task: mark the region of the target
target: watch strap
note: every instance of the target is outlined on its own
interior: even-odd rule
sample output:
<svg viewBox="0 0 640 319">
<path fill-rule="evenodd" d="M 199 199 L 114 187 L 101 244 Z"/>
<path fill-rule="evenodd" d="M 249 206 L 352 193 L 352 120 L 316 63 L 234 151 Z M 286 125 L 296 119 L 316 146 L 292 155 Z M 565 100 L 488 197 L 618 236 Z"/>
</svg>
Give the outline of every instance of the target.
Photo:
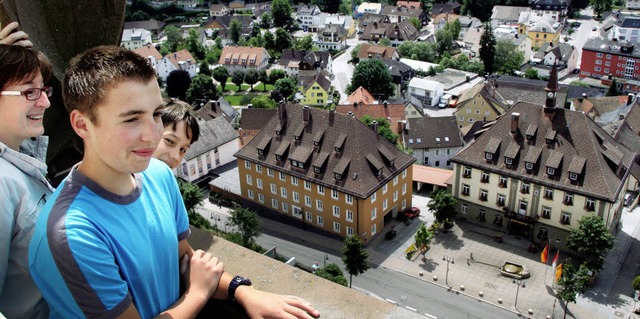
<svg viewBox="0 0 640 319">
<path fill-rule="evenodd" d="M 236 301 L 235 295 L 236 289 L 240 286 L 251 286 L 252 284 L 250 279 L 240 276 L 235 276 L 231 281 L 228 288 L 228 296 L 229 300 L 234 301 Z"/>
</svg>

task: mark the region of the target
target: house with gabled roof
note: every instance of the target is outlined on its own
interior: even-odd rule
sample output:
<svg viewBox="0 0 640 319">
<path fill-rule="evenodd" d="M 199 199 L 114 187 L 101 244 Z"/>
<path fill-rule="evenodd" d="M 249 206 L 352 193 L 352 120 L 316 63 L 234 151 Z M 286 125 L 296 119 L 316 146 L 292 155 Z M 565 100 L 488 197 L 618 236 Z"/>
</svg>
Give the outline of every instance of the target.
<svg viewBox="0 0 640 319">
<path fill-rule="evenodd" d="M 457 1 L 448 1 L 443 3 L 437 2 L 432 4 L 431 14 L 433 18 L 434 17 L 439 14 L 447 13 L 450 14 L 460 14 L 461 4 Z"/>
<path fill-rule="evenodd" d="M 405 41 L 416 41 L 420 35 L 418 30 L 408 21 L 402 21 L 404 22 L 390 23 L 379 23 L 375 22 L 366 27 L 360 39 L 370 41 L 377 42 L 383 38 L 388 38 L 391 42 L 391 47 L 396 47 Z"/>
<path fill-rule="evenodd" d="M 138 48 L 132 51 L 134 52 L 148 60 L 157 72 L 157 64 L 161 59 L 162 61 L 162 57 L 158 50 L 153 45 L 149 44 L 148 45 Z"/>
<path fill-rule="evenodd" d="M 391 5 L 384 5 L 382 9 L 381 13 L 389 17 L 390 22 L 394 22 L 409 21 L 413 18 L 418 19 L 423 27 L 427 25 L 429 21 L 429 17 L 427 13 L 422 10 L 420 6 L 416 8 L 412 8 L 396 4 L 395 6 Z"/>
<path fill-rule="evenodd" d="M 543 90 L 545 97 L 543 106 L 539 103 L 518 102 L 512 107 L 478 138 L 460 151 L 452 160 L 454 164 L 454 179 L 451 190 L 458 203 L 457 209 L 467 221 L 487 228 L 494 232 L 506 232 L 520 237 L 540 247 L 545 246 L 551 240 L 553 248 L 567 250 L 567 237 L 583 217 L 595 215 L 601 217 L 609 231 L 616 232 L 618 227 L 631 168 L 638 155 L 615 140 L 584 113 L 556 107 L 557 73 L 553 69 L 548 84 Z"/>
<path fill-rule="evenodd" d="M 548 16 L 556 22 L 560 23 L 564 23 L 568 15 L 571 1 L 569 0 L 530 0 L 529 5 L 530 10 L 534 15 L 541 16 Z"/>
<path fill-rule="evenodd" d="M 417 163 L 423 165 L 450 169 L 452 168 L 451 159 L 464 145 L 463 137 L 453 116 L 445 117 L 432 117 L 412 118 L 408 119 L 405 128 L 405 145 L 413 150 L 412 156 L 415 158 Z"/>
<path fill-rule="evenodd" d="M 530 10 L 529 7 L 511 6 L 496 5 L 492 7 L 491 23 L 493 28 L 497 27 L 501 25 L 514 25 L 518 23 L 521 12 L 525 12 Z"/>
<path fill-rule="evenodd" d="M 286 49 L 281 52 L 281 57 L 278 63 L 278 67 L 284 69 L 289 76 L 298 76 L 300 71 L 314 70 L 325 71 L 332 75 L 332 70 L 333 60 L 329 51 L 310 51 L 302 50 Z"/>
<path fill-rule="evenodd" d="M 363 59 L 374 58 L 388 60 L 395 59 L 399 59 L 400 57 L 398 50 L 395 48 L 379 45 L 374 44 L 362 43 L 357 54 L 358 58 Z"/>
<path fill-rule="evenodd" d="M 578 52 L 573 45 L 566 43 L 559 43 L 555 45 L 551 42 L 543 44 L 533 57 L 532 61 L 535 63 L 532 67 L 538 71 L 538 75 L 544 77 L 548 76 L 553 65 L 555 64 L 558 70 L 558 75 L 560 79 L 565 77 L 573 72 L 577 68 L 578 56 Z"/>
<path fill-rule="evenodd" d="M 222 52 L 220 56 L 219 64 L 227 68 L 230 73 L 236 70 L 241 70 L 245 71 L 250 68 L 250 69 L 261 70 L 266 68 L 270 57 L 266 49 L 259 47 L 237 46 L 228 46 L 223 48 Z"/>
<path fill-rule="evenodd" d="M 295 13 L 295 17 L 299 23 L 301 28 L 308 28 L 313 25 L 314 16 L 319 16 L 322 12 L 317 5 L 300 4 L 297 9 Z"/>
<path fill-rule="evenodd" d="M 166 81 L 167 76 L 174 70 L 182 70 L 187 71 L 192 78 L 196 76 L 198 69 L 199 65 L 189 51 L 185 49 L 168 54 L 159 61 L 156 66 L 156 71 L 159 77 Z"/>
<path fill-rule="evenodd" d="M 120 46 L 125 48 L 129 50 L 134 50 L 142 47 L 152 43 L 152 36 L 150 31 L 144 29 L 136 28 L 131 29 L 124 29 L 123 32 L 120 43 Z"/>
<path fill-rule="evenodd" d="M 508 108 L 501 103 L 499 99 L 495 97 L 496 91 L 492 89 L 491 85 L 488 81 L 484 83 L 479 83 L 470 89 L 463 92 L 459 98 L 457 104 L 454 114 L 458 127 L 464 127 L 479 121 L 484 122 L 494 120 L 503 114 Z"/>
<path fill-rule="evenodd" d="M 153 19 L 148 20 L 136 21 L 124 21 L 124 29 L 142 29 L 150 31 L 153 39 L 158 39 L 158 36 L 165 27 L 166 23 Z"/>
<path fill-rule="evenodd" d="M 278 112 L 251 141 L 237 153 L 241 192 L 243 198 L 255 209 L 272 212 L 296 222 L 290 223 L 312 227 L 342 238 L 353 235 L 359 236 L 366 244 L 383 233 L 385 228 L 398 213 L 411 206 L 412 194 L 412 163 L 416 160 L 397 150 L 395 146 L 378 134 L 376 124 L 371 128 L 350 116 L 312 107 L 281 103 L 278 107 Z"/>
<path fill-rule="evenodd" d="M 200 135 L 198 141 L 192 144 L 179 166 L 173 169 L 177 176 L 191 183 L 198 183 L 209 178 L 212 171 L 218 167 L 225 165 L 235 160 L 233 154 L 239 150 L 239 135 L 231 124 L 223 117 L 218 117 L 208 121 L 202 119 L 198 119 L 198 123 L 200 128 Z"/>
<path fill-rule="evenodd" d="M 351 105 L 356 104 L 373 104 L 376 100 L 367 90 L 361 86 L 360 86 L 349 95 L 346 100 L 346 103 Z"/>
<path fill-rule="evenodd" d="M 199 117 L 206 121 L 216 118 L 221 117 L 225 118 L 228 122 L 234 125 L 238 122 L 239 117 L 239 113 L 223 96 L 219 96 L 218 100 L 210 100 L 206 103 L 202 103 L 199 108 L 194 111 Z"/>
<path fill-rule="evenodd" d="M 549 16 L 545 15 L 539 16 L 530 11 L 520 13 L 518 33 L 522 35 L 526 35 L 529 39 L 531 43 L 531 48 L 536 51 L 543 43 L 548 42 L 558 43 L 560 38 L 560 32 L 562 29 L 562 25 Z"/>
<path fill-rule="evenodd" d="M 330 81 L 323 74 L 317 74 L 310 76 L 299 76 L 298 79 L 299 90 L 303 97 L 299 102 L 305 105 L 311 105 L 322 106 L 328 103 L 332 100 L 333 88 Z"/>
<path fill-rule="evenodd" d="M 317 39 L 315 43 L 320 49 L 327 50 L 334 50 L 338 51 L 346 48 L 346 41 L 348 32 L 343 26 L 335 24 L 327 24 L 320 28 L 317 32 Z"/>
<path fill-rule="evenodd" d="M 209 15 L 212 16 L 225 16 L 229 14 L 229 11 L 227 7 L 223 4 L 211 4 L 209 8 Z"/>
<path fill-rule="evenodd" d="M 240 137 L 240 148 L 244 147 L 247 144 L 252 140 L 254 136 L 258 134 L 270 119 L 277 113 L 277 109 L 250 108 L 242 109 L 242 115 L 240 119 L 238 132 Z"/>
<path fill-rule="evenodd" d="M 403 122 L 405 119 L 404 114 L 405 104 L 389 103 L 385 101 L 379 104 L 375 103 L 368 104 L 362 103 L 355 103 L 336 105 L 336 112 L 340 114 L 350 114 L 359 119 L 366 115 L 374 119 L 382 118 L 389 122 L 391 130 L 398 134 L 401 134 L 402 124 L 397 124 Z"/>
</svg>

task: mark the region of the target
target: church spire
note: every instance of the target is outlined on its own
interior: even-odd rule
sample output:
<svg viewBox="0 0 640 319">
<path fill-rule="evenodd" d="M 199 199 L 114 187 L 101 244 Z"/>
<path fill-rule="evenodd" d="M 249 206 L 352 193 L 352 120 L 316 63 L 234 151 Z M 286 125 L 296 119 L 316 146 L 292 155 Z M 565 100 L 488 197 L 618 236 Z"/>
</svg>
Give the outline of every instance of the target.
<svg viewBox="0 0 640 319">
<path fill-rule="evenodd" d="M 557 69 L 554 61 L 549 77 L 548 83 L 545 89 L 546 93 L 546 98 L 544 108 L 545 112 L 554 112 L 556 105 L 556 96 L 558 88 L 558 80 Z"/>
</svg>

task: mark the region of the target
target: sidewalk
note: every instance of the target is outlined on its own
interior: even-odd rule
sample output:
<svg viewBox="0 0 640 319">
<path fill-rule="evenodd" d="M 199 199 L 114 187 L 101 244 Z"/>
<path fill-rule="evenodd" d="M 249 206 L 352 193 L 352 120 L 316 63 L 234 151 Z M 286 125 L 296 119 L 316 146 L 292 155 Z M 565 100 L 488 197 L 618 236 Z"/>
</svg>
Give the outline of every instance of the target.
<svg viewBox="0 0 640 319">
<path fill-rule="evenodd" d="M 433 215 L 423 212 L 420 221 L 416 219 L 399 233 L 393 240 L 384 240 L 384 233 L 398 222 L 392 221 L 367 248 L 373 267 L 383 267 L 403 273 L 421 280 L 494 305 L 526 318 L 562 318 L 564 307 L 555 297 L 551 287 L 554 273 L 551 266 L 540 263 L 540 251 L 532 253 L 527 250 L 529 244 L 527 240 L 508 235 L 503 236 L 504 243 L 498 243 L 493 240 L 493 233 L 488 229 L 459 221 L 448 234 L 438 234 L 426 255 L 426 262 L 420 256 L 411 261 L 406 259 L 405 250 L 413 241 L 413 237 L 422 222 L 432 223 Z M 572 303 L 568 305 L 567 318 L 625 318 L 634 318 L 631 282 L 640 268 L 640 243 L 635 239 L 640 233 L 640 208 L 633 213 L 624 212 L 622 218 L 622 229 L 618 235 L 614 248 L 607 257 L 604 270 L 600 273 L 595 286 L 584 296 L 578 296 L 576 304 Z M 261 217 L 261 227 L 280 234 L 286 238 L 299 241 L 312 248 L 320 248 L 337 256 L 341 255 L 342 241 Z M 531 277 L 525 280 L 525 287 L 515 285 L 512 279 L 500 275 L 499 269 L 506 260 L 529 267 Z M 217 226 L 221 228 L 230 216 L 228 208 L 206 203 L 200 213 L 214 224 L 215 217 L 221 216 Z M 443 259 L 445 255 L 455 261 L 448 265 Z"/>
</svg>

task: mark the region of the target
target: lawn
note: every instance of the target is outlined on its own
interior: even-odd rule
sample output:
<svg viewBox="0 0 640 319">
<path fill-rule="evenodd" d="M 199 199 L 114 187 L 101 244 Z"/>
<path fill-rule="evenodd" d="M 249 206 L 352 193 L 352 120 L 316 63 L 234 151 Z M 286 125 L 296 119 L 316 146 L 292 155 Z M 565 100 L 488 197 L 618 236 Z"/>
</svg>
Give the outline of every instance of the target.
<svg viewBox="0 0 640 319">
<path fill-rule="evenodd" d="M 237 106 L 241 105 L 240 100 L 241 102 L 242 96 L 243 95 L 224 95 L 224 98 L 233 106 Z"/>
</svg>

